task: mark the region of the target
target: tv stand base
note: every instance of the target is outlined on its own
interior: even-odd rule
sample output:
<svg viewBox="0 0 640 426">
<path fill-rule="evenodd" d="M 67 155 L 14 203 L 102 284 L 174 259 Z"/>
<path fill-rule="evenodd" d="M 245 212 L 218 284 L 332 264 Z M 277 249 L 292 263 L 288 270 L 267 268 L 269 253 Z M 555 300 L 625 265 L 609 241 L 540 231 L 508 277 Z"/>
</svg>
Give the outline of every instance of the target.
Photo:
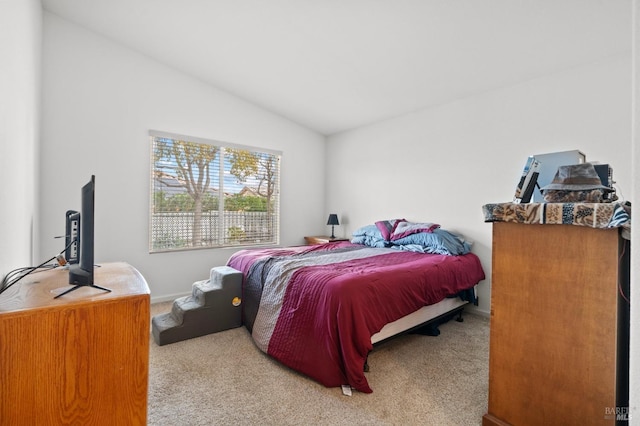
<svg viewBox="0 0 640 426">
<path fill-rule="evenodd" d="M 82 284 L 78 284 L 68 289 L 54 297 L 54 299 L 56 299 L 79 288 L 84 287 L 90 287 L 99 289 L 107 292 L 111 292 L 111 290 L 103 287 L 98 286 L 93 284 L 89 285 Z"/>
</svg>

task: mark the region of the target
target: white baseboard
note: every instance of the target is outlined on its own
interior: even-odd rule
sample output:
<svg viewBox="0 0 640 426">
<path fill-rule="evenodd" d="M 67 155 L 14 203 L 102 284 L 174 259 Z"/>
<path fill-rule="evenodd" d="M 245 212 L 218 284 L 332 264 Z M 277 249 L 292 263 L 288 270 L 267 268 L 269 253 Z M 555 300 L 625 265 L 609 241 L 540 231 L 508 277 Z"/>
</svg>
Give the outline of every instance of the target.
<svg viewBox="0 0 640 426">
<path fill-rule="evenodd" d="M 150 302 L 151 304 L 158 303 L 173 301 L 178 298 L 191 295 L 193 293 L 189 292 L 187 293 L 179 293 L 170 295 L 166 295 L 157 297 L 151 297 Z"/>
<path fill-rule="evenodd" d="M 490 312 L 478 309 L 477 307 L 470 304 L 465 306 L 465 313 L 473 314 L 487 318 L 490 318 Z"/>
</svg>

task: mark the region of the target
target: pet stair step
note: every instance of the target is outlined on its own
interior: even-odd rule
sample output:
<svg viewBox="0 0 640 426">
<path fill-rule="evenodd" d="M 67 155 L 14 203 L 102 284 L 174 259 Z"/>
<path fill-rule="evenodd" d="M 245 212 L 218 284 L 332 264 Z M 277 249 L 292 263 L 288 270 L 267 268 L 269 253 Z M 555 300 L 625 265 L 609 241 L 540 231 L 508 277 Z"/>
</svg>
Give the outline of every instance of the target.
<svg viewBox="0 0 640 426">
<path fill-rule="evenodd" d="M 225 266 L 211 268 L 209 280 L 193 282 L 191 295 L 178 298 L 174 301 L 170 312 L 154 316 L 152 320 L 152 334 L 155 342 L 160 346 L 241 326 L 241 307 L 242 273 L 230 267 Z"/>
</svg>

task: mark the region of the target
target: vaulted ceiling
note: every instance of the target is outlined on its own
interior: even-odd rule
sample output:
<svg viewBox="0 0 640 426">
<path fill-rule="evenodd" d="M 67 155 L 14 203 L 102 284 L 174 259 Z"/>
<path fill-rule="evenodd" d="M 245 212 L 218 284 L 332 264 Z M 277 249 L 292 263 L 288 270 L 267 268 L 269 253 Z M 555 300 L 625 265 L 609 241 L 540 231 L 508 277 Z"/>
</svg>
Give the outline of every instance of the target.
<svg viewBox="0 0 640 426">
<path fill-rule="evenodd" d="M 44 9 L 96 32 L 170 66 L 325 135 L 332 134 L 552 73 L 631 53 L 631 0 L 42 0 Z"/>
</svg>

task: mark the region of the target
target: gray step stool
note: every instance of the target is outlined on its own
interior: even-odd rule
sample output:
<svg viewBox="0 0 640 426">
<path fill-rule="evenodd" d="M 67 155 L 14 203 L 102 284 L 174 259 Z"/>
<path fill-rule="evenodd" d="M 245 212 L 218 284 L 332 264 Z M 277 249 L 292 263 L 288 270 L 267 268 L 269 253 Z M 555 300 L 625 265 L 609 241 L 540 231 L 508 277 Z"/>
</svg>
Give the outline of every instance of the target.
<svg viewBox="0 0 640 426">
<path fill-rule="evenodd" d="M 231 267 L 213 267 L 210 272 L 210 279 L 193 283 L 192 290 L 192 295 L 179 298 L 174 301 L 170 312 L 157 315 L 152 318 L 152 334 L 155 341 L 160 346 L 233 328 L 240 327 L 242 323 L 241 317 L 242 273 Z"/>
</svg>

